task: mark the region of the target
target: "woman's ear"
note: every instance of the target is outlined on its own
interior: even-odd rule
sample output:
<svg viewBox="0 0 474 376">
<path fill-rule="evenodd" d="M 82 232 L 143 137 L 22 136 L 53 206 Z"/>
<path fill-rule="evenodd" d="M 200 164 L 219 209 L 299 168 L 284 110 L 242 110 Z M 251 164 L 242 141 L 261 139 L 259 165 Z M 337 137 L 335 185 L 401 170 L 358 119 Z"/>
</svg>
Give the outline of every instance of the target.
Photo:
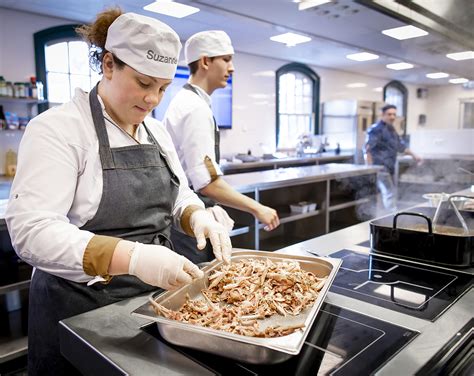
<svg viewBox="0 0 474 376">
<path fill-rule="evenodd" d="M 112 79 L 112 74 L 114 70 L 114 62 L 112 53 L 108 52 L 104 55 L 102 62 L 102 66 L 103 76 L 108 79 Z"/>
</svg>

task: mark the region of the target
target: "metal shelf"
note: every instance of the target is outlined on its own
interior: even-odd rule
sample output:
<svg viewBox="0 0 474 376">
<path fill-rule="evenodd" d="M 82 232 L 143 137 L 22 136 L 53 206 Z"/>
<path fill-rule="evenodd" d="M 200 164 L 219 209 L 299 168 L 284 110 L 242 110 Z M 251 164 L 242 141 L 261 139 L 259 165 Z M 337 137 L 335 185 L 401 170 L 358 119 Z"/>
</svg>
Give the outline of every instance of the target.
<svg viewBox="0 0 474 376">
<path fill-rule="evenodd" d="M 248 233 L 250 230 L 249 226 L 245 226 L 243 227 L 235 228 L 229 232 L 229 236 L 231 237 L 240 235 Z"/>
<path fill-rule="evenodd" d="M 372 200 L 369 198 L 364 198 L 362 199 L 361 199 L 345 203 L 344 203 L 329 207 L 329 212 L 333 212 L 338 210 L 345 209 L 350 207 L 355 206 L 362 204 L 368 203 Z"/>
<path fill-rule="evenodd" d="M 323 213 L 323 211 L 321 210 L 315 210 L 305 213 L 301 213 L 297 214 L 293 213 L 279 213 L 280 220 L 280 224 L 288 223 L 306 218 L 315 216 Z M 264 224 L 260 224 L 259 227 L 261 229 L 266 226 Z"/>
<path fill-rule="evenodd" d="M 13 291 L 25 289 L 29 288 L 30 284 L 30 280 L 24 280 L 26 281 L 22 281 L 7 285 L 3 286 L 0 286 L 0 295 L 3 294 L 5 294 Z"/>
<path fill-rule="evenodd" d="M 28 347 L 28 336 L 17 338 L 4 343 L 0 343 L 0 364 L 1 364 L 26 354 Z"/>
<path fill-rule="evenodd" d="M 48 103 L 48 100 L 40 100 L 32 98 L 24 98 L 6 97 L 0 97 L 0 103 L 9 103 L 38 104 L 43 104 Z"/>
</svg>

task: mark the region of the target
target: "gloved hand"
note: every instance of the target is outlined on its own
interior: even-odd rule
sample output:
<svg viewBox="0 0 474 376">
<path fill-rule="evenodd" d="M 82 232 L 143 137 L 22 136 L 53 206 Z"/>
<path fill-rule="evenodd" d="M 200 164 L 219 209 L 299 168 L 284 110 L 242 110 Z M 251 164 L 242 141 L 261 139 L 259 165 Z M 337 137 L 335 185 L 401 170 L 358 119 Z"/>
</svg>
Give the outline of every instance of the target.
<svg viewBox="0 0 474 376">
<path fill-rule="evenodd" d="M 129 266 L 129 274 L 137 277 L 146 283 L 168 290 L 176 289 L 186 284 L 191 283 L 193 279 L 203 278 L 204 274 L 196 265 L 184 257 L 163 246 L 157 245 L 137 243 L 131 255 Z"/>
<path fill-rule="evenodd" d="M 224 261 L 225 263 L 229 263 L 232 250 L 232 247 L 229 235 L 224 226 L 218 223 L 208 211 L 200 209 L 193 212 L 190 218 L 190 226 L 193 231 L 197 241 L 197 248 L 201 250 L 205 248 L 206 244 L 206 236 L 210 239 L 215 257 L 220 261 Z"/>
<path fill-rule="evenodd" d="M 223 208 L 217 205 L 214 206 L 206 208 L 206 212 L 207 211 L 213 216 L 216 221 L 224 226 L 229 233 L 232 230 L 234 226 L 234 222 Z"/>
</svg>

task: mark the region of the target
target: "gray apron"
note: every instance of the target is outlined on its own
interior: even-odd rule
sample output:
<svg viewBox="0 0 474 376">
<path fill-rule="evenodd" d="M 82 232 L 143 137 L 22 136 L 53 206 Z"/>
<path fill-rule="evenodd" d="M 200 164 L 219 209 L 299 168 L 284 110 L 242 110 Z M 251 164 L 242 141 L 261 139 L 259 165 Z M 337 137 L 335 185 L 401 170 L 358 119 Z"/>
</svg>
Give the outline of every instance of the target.
<svg viewBox="0 0 474 376">
<path fill-rule="evenodd" d="M 106 235 L 147 244 L 158 244 L 173 248 L 169 239 L 172 220 L 172 208 L 178 193 L 179 181 L 172 171 L 157 141 L 145 125 L 151 144 L 144 144 L 115 148 L 110 147 L 102 110 L 98 100 L 96 86 L 89 95 L 91 111 L 99 143 L 99 152 L 102 166 L 103 182 L 102 196 L 96 215 L 81 228 L 99 235 Z M 156 289 L 156 287 L 145 284 L 136 277 L 127 275 L 113 277 L 109 284 L 97 283 L 89 287 L 84 283 L 73 282 L 36 269 L 30 285 L 28 335 L 29 346 L 28 357 L 28 375 L 70 375 L 78 373 L 60 354 L 58 332 L 58 321 Z"/>
<path fill-rule="evenodd" d="M 197 249 L 196 238 L 183 234 L 172 226 L 171 233 L 171 239 L 175 247 L 176 252 L 186 257 L 195 263 L 199 263 L 212 260 L 214 256 L 209 239 L 207 242 L 206 248 L 201 251 Z M 219 133 L 215 118 L 213 116 L 214 126 L 214 145 L 215 159 L 218 163 L 220 159 L 220 133 Z M 198 196 L 204 203 L 206 207 L 211 207 L 217 204 L 213 200 L 197 192 L 196 193 Z M 199 93 L 193 86 L 188 83 L 186 83 L 183 88 L 192 92 L 201 97 Z"/>
</svg>

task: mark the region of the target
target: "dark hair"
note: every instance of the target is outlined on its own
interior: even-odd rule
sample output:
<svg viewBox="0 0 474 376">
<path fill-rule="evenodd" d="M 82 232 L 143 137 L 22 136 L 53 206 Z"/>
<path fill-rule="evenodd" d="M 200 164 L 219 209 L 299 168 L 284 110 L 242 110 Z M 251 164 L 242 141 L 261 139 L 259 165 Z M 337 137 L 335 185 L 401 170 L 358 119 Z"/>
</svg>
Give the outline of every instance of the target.
<svg viewBox="0 0 474 376">
<path fill-rule="evenodd" d="M 104 55 L 108 52 L 105 48 L 105 44 L 106 42 L 108 29 L 113 22 L 121 15 L 123 14 L 122 10 L 118 7 L 114 7 L 97 14 L 95 21 L 89 25 L 83 25 L 75 29 L 77 34 L 81 36 L 90 45 L 89 60 L 91 68 L 97 72 L 102 74 L 102 63 Z M 114 55 L 114 61 L 120 69 L 126 65 Z"/>
<path fill-rule="evenodd" d="M 197 71 L 199 67 L 199 61 L 200 59 L 197 60 L 188 64 L 188 66 L 190 71 L 190 75 L 194 75 Z M 212 62 L 213 61 L 215 57 L 211 57 L 209 58 Z"/>
<path fill-rule="evenodd" d="M 396 111 L 397 107 L 396 106 L 391 104 L 389 104 L 385 105 L 384 107 L 382 107 L 381 111 L 382 109 L 382 113 L 384 113 L 389 110 L 391 109 L 395 109 Z"/>
</svg>

